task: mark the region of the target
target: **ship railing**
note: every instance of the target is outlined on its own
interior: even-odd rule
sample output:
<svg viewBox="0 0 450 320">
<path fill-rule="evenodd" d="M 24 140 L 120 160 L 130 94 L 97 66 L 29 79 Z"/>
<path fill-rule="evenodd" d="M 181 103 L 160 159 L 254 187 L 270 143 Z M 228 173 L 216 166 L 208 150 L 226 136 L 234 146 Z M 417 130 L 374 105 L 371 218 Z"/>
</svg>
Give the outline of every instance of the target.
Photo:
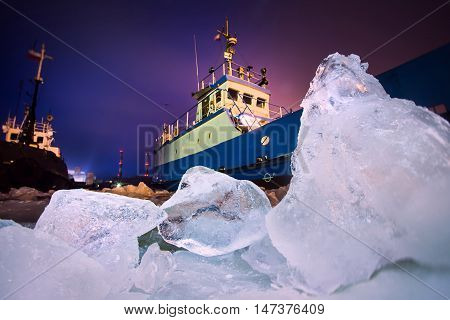
<svg viewBox="0 0 450 320">
<path fill-rule="evenodd" d="M 8 117 L 7 121 L 6 122 L 6 126 L 10 128 L 17 129 L 15 128 L 20 128 L 20 127 L 16 122 L 16 118 L 15 116 L 13 117 Z"/>
<path fill-rule="evenodd" d="M 291 110 L 290 108 L 289 110 L 282 106 L 277 105 L 269 103 L 268 105 L 269 107 L 269 118 L 273 120 L 281 118 L 286 115 L 293 112 L 292 108 Z"/>
<path fill-rule="evenodd" d="M 261 102 L 258 98 L 244 95 L 245 94 L 237 93 L 245 107 L 245 111 L 241 111 L 246 113 L 247 109 L 255 118 L 265 118 L 269 122 L 280 118 L 294 111 L 291 109 L 289 110 L 282 106 L 270 103 L 266 102 L 268 101 Z M 267 105 L 268 109 L 268 117 L 261 117 L 254 115 L 253 111 L 252 111 L 251 107 L 257 106 L 258 103 L 262 103 L 261 108 L 264 109 Z M 241 109 L 231 97 L 229 94 L 228 97 L 233 101 L 235 108 Z M 244 97 L 251 100 L 251 105 L 249 105 L 245 102 Z"/>
<path fill-rule="evenodd" d="M 35 122 L 34 129 L 34 131 L 39 132 L 44 132 L 44 133 L 52 129 L 50 124 L 43 121 L 39 122 Z M 15 116 L 13 117 L 8 117 L 7 121 L 6 122 L 6 126 L 13 129 L 21 129 L 21 124 L 20 124 L 16 122 L 16 118 Z"/>
<path fill-rule="evenodd" d="M 240 96 L 241 100 L 244 105 L 244 108 L 239 107 L 239 106 L 228 91 L 229 90 L 224 90 L 227 91 L 227 92 L 229 100 L 233 101 L 233 105 L 230 109 L 232 115 L 235 115 L 234 114 L 233 110 L 237 110 L 237 114 L 235 116 L 236 119 L 238 119 L 238 123 L 236 127 L 240 130 L 243 131 L 248 131 L 253 129 L 255 124 L 259 127 L 263 125 L 258 121 L 258 117 L 255 116 L 250 107 L 243 99 L 244 95 L 239 93 L 238 96 Z M 247 115 L 254 119 L 253 120 L 250 126 L 249 123 L 246 119 L 245 122 L 241 120 L 241 117 L 245 115 Z"/>
<path fill-rule="evenodd" d="M 50 130 L 51 128 L 51 127 L 49 123 L 41 122 L 36 122 L 34 127 L 34 131 L 38 132 L 42 132 L 44 133 Z"/>
<path fill-rule="evenodd" d="M 164 123 L 162 129 L 159 134 L 158 138 L 154 139 L 158 146 L 161 146 L 170 141 L 179 135 L 193 126 L 201 120 L 197 121 L 197 110 L 199 102 L 196 102 L 193 106 L 176 119 L 176 120 L 169 124 Z M 204 96 L 202 100 L 207 98 L 215 93 L 220 90 L 225 91 L 228 90 L 216 88 Z M 222 108 L 218 108 L 207 115 L 213 114 Z"/>
<path fill-rule="evenodd" d="M 228 92 L 228 96 L 231 101 L 233 101 L 233 105 L 230 109 L 233 115 L 233 109 L 237 110 L 236 118 L 240 118 L 244 115 L 248 116 L 252 119 L 251 124 L 248 120 L 248 118 L 244 121 L 237 125 L 238 129 L 246 131 L 250 131 L 263 126 L 272 121 L 280 118 L 289 113 L 292 113 L 292 110 L 288 111 L 285 107 L 265 102 L 264 101 L 261 107 L 263 111 L 267 104 L 268 108 L 268 116 L 263 116 L 255 115 L 252 110 L 253 104 L 257 104 L 259 102 L 257 98 L 253 97 L 245 96 L 246 99 L 251 99 L 251 105 L 245 102 L 243 94 L 239 93 L 240 100 L 244 106 L 243 108 L 239 106 Z"/>
<path fill-rule="evenodd" d="M 239 98 L 240 96 L 240 101 L 244 104 L 246 108 L 251 111 L 250 107 L 258 106 L 259 102 L 261 105 L 261 109 L 264 109 L 267 105 L 268 109 L 268 117 L 265 117 L 271 120 L 272 121 L 282 117 L 287 114 L 293 112 L 293 110 L 292 109 L 288 110 L 283 106 L 278 105 L 264 101 L 263 102 L 256 97 L 250 96 L 240 93 L 238 93 Z M 251 105 L 248 105 L 244 100 L 248 100 L 249 98 L 251 101 Z M 229 95 L 228 97 L 235 102 Z"/>
<path fill-rule="evenodd" d="M 157 145 L 161 146 L 179 135 L 191 127 L 196 124 L 197 104 L 184 113 L 178 118 L 173 122 L 169 124 L 164 124 L 160 133 L 157 139 L 156 138 Z"/>
<path fill-rule="evenodd" d="M 242 131 L 248 131 L 262 126 L 272 121 L 280 118 L 292 112 L 292 110 L 287 110 L 285 107 L 265 102 L 269 108 L 268 117 L 261 117 L 254 114 L 250 105 L 244 101 L 244 95 L 240 93 L 239 94 L 241 106 L 233 99 L 227 89 L 216 88 L 203 98 L 205 99 L 219 91 L 227 91 L 228 101 L 232 101 L 232 105 L 229 107 L 230 113 L 237 120 L 244 115 L 248 116 L 253 119 L 250 124 L 247 120 L 244 123 L 237 121 L 237 128 Z M 197 110 L 199 102 L 198 102 L 170 124 L 164 124 L 162 129 L 155 141 L 158 147 L 159 147 L 172 140 L 193 126 L 197 123 Z M 223 107 L 220 107 L 215 110 L 210 111 L 208 115 L 212 115 Z M 253 97 L 251 99 L 256 100 L 256 101 L 252 103 L 257 103 L 257 98 Z"/>
<path fill-rule="evenodd" d="M 258 84 L 263 78 L 261 74 L 251 70 L 254 68 L 250 66 L 245 67 L 239 64 L 232 61 L 226 61 L 214 69 L 214 67 L 210 67 L 209 74 L 199 81 L 198 90 L 203 89 L 208 86 L 215 83 L 222 76 L 227 75 L 234 76 L 240 79 L 254 84 Z"/>
</svg>

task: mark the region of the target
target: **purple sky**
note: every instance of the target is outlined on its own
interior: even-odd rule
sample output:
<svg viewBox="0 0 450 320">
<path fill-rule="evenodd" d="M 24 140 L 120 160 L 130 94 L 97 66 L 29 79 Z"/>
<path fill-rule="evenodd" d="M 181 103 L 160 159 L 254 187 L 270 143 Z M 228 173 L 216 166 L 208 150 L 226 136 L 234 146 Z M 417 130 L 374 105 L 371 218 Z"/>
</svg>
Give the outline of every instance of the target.
<svg viewBox="0 0 450 320">
<path fill-rule="evenodd" d="M 363 56 L 441 4 L 445 0 L 411 1 L 198 1 L 27 1 L 5 0 L 12 6 L 141 92 L 169 110 L 173 114 L 179 115 L 194 104 L 190 94 L 196 87 L 192 36 L 197 34 L 200 74 L 205 75 L 209 67 L 222 62 L 222 43 L 212 41 L 216 29 L 223 25 L 225 16 L 229 16 L 231 31 L 238 34 L 238 41 L 236 61 L 244 65 L 252 64 L 256 70 L 267 66 L 273 104 L 290 105 L 304 96 L 317 66 L 324 57 L 337 51 L 344 54 L 355 53 Z M 45 80 L 38 106 L 38 115 L 43 117 L 50 108 L 55 116 L 56 140 L 69 167 L 80 166 L 103 177 L 116 174 L 119 148 L 125 149 L 124 175 L 137 175 L 138 159 L 143 173 L 143 151 L 137 141 L 137 128 L 139 124 L 157 125 L 172 121 L 173 117 L 131 90 L 123 84 L 10 9 L 0 2 L 0 38 L 2 45 L 0 55 L 0 117 L 3 123 L 9 111 L 15 112 L 19 80 L 25 80 L 25 88 L 31 93 L 32 87 L 28 80 L 35 74 L 35 63 L 25 58 L 26 51 L 36 43 L 45 42 L 49 52 L 56 60 L 46 63 L 43 75 Z M 450 42 L 450 5 L 447 6 L 369 58 L 369 73 L 378 74 L 440 46 Z M 19 111 L 22 115 L 23 103 L 30 100 L 24 93 Z"/>
</svg>

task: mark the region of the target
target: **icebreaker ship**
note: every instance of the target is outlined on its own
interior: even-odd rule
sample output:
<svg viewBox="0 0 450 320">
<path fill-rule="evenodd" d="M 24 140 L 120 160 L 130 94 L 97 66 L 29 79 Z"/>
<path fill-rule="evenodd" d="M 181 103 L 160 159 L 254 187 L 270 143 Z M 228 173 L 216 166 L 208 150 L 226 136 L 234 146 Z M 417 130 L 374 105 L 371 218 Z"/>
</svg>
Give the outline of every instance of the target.
<svg viewBox="0 0 450 320">
<path fill-rule="evenodd" d="M 153 179 L 172 188 L 177 186 L 182 176 L 189 168 L 201 165 L 225 173 L 235 178 L 249 180 L 262 184 L 287 184 L 291 178 L 290 157 L 296 146 L 302 110 L 294 111 L 269 103 L 271 94 L 268 88 L 267 71 L 264 67 L 259 73 L 254 71 L 252 66 L 241 66 L 233 60 L 237 37 L 229 32 L 227 19 L 224 29 L 218 31 L 216 39 L 225 38 L 224 62 L 215 68 L 211 67 L 207 76 L 198 81 L 197 91 L 192 94 L 197 103 L 173 123 L 164 125 L 161 133 L 155 142 L 153 170 Z"/>
</svg>

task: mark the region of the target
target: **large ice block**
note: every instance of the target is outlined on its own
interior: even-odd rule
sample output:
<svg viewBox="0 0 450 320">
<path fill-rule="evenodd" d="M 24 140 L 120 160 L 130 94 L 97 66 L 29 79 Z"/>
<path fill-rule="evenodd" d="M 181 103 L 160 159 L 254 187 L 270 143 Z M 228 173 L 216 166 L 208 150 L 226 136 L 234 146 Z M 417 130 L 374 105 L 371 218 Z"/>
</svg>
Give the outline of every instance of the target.
<svg viewBox="0 0 450 320">
<path fill-rule="evenodd" d="M 376 79 L 366 72 L 368 64 L 362 64 L 358 56 L 333 54 L 322 62 L 301 105 L 304 109 L 298 139 L 298 145 L 293 156 L 294 175 L 287 196 L 267 216 L 267 229 L 274 246 L 300 275 L 301 288 L 311 292 L 331 292 L 341 287 L 369 278 L 373 272 L 389 262 L 404 258 L 410 258 L 426 264 L 450 265 L 450 234 L 447 229 L 450 224 L 450 198 L 447 194 L 450 189 L 450 126 L 445 120 L 410 101 L 390 98 Z"/>
<path fill-rule="evenodd" d="M 168 214 L 168 219 L 159 225 L 159 230 L 165 241 L 193 252 L 205 256 L 214 256 L 228 253 L 247 246 L 260 239 L 266 234 L 264 217 L 271 207 L 268 198 L 261 189 L 249 181 L 237 180 L 226 175 L 204 167 L 193 167 L 186 172 L 181 181 L 177 192 L 160 207 Z"/>
<path fill-rule="evenodd" d="M 138 237 L 154 228 L 166 218 L 166 214 L 159 208 L 149 201 L 137 199 L 111 194 L 82 190 L 62 190 L 54 193 L 49 204 L 36 224 L 35 230 L 45 232 L 55 236 L 72 246 L 79 249 L 97 260 L 116 276 L 112 277 L 112 282 L 117 282 L 117 290 L 126 289 L 131 280 L 131 273 L 127 271 L 136 267 L 139 260 Z"/>
<path fill-rule="evenodd" d="M 85 254 L 67 245 L 62 241 L 47 234 L 36 231 L 14 224 L 5 225 L 0 221 L 0 225 L 4 225 L 0 230 L 0 299 L 103 299 L 110 291 L 109 278 L 107 272 L 98 262 Z"/>
</svg>

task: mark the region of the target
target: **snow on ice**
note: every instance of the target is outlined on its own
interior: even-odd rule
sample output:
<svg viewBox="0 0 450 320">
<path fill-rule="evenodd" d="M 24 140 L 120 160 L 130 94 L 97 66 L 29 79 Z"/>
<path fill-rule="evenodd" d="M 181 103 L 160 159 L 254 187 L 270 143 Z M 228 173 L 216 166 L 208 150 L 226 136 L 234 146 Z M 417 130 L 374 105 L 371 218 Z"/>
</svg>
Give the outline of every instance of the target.
<svg viewBox="0 0 450 320">
<path fill-rule="evenodd" d="M 450 234 L 447 229 L 450 224 L 450 199 L 447 194 L 450 187 L 450 126 L 445 120 L 410 101 L 390 98 L 376 79 L 365 72 L 368 64 L 361 64 L 359 56 L 332 54 L 322 62 L 301 105 L 304 109 L 297 147 L 293 157 L 294 174 L 287 197 L 267 215 L 267 229 L 274 246 L 286 258 L 288 265 L 298 274 L 293 284 L 299 288 L 314 293 L 330 293 L 343 286 L 367 279 L 378 269 L 390 262 L 409 257 L 423 264 L 450 265 Z"/>
<path fill-rule="evenodd" d="M 167 242 L 204 256 L 213 256 L 228 253 L 247 246 L 263 237 L 266 233 L 265 226 L 265 216 L 272 206 L 263 191 L 253 183 L 243 180 L 238 180 L 205 167 L 193 167 L 186 172 L 181 181 L 177 192 L 166 202 L 162 205 L 162 209 L 168 214 L 168 219 L 159 226 L 160 233 Z"/>
</svg>

